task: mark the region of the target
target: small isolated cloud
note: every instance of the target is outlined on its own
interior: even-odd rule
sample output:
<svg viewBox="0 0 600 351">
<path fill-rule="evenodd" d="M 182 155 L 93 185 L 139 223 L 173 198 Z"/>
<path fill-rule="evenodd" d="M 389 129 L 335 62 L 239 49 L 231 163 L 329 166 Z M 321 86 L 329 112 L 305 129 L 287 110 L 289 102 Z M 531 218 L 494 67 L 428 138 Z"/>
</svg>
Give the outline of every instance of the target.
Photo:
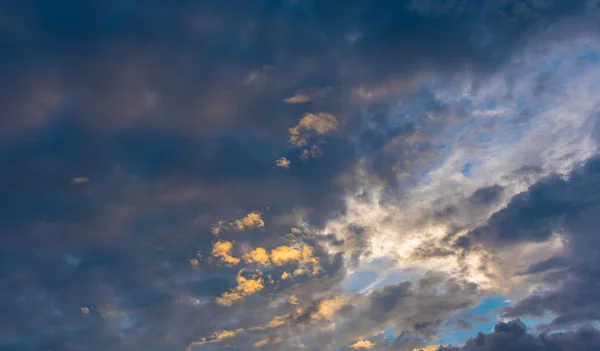
<svg viewBox="0 0 600 351">
<path fill-rule="evenodd" d="M 317 114 L 307 113 L 304 116 L 295 127 L 289 129 L 289 143 L 295 146 L 303 146 L 307 144 L 311 134 L 323 135 L 338 129 L 339 123 L 334 115 L 327 113 L 315 113 Z"/>
<path fill-rule="evenodd" d="M 236 279 L 237 285 L 229 291 L 224 293 L 215 300 L 219 305 L 229 307 L 233 305 L 236 302 L 263 289 L 264 287 L 264 283 L 262 279 L 257 275 L 253 275 L 247 278 L 241 275 L 244 271 L 243 269 L 238 272 Z"/>
<path fill-rule="evenodd" d="M 251 345 L 255 348 L 259 348 L 263 347 L 267 345 L 274 344 L 282 343 L 284 341 L 282 338 L 278 337 L 269 337 L 256 342 Z"/>
<path fill-rule="evenodd" d="M 281 275 L 281 279 L 284 280 L 288 279 L 290 276 L 290 274 L 286 271 Z"/>
<path fill-rule="evenodd" d="M 280 168 L 289 168 L 289 166 L 291 163 L 292 162 L 287 159 L 288 158 L 282 157 L 281 158 L 276 160 L 275 163 L 276 166 Z"/>
<path fill-rule="evenodd" d="M 269 256 L 266 250 L 267 249 L 261 248 L 260 247 L 251 251 L 243 256 L 244 261 L 249 264 L 254 263 L 256 263 L 262 265 L 266 265 L 270 264 L 270 261 Z"/>
<path fill-rule="evenodd" d="M 351 348 L 359 349 L 360 348 L 364 348 L 369 349 L 375 346 L 375 343 L 372 342 L 368 340 L 360 340 L 356 342 L 356 343 L 349 346 Z"/>
<path fill-rule="evenodd" d="M 262 213 L 254 211 L 249 213 L 244 217 L 236 220 L 232 222 L 228 222 L 220 221 L 210 229 L 213 235 L 218 235 L 224 230 L 232 230 L 241 231 L 254 229 L 259 228 L 263 228 L 265 224 L 261 214 Z"/>
<path fill-rule="evenodd" d="M 212 256 L 219 258 L 223 262 L 231 266 L 237 265 L 240 261 L 240 259 L 235 257 L 231 256 L 231 252 L 233 247 L 233 243 L 228 241 L 218 241 L 213 245 Z"/>
<path fill-rule="evenodd" d="M 83 177 L 74 177 L 76 178 L 72 178 L 71 182 L 74 184 L 82 184 L 87 183 L 91 181 L 89 178 Z"/>
<path fill-rule="evenodd" d="M 199 265 L 199 261 L 196 259 L 190 259 L 189 262 L 191 266 L 196 267 Z"/>
<path fill-rule="evenodd" d="M 304 150 L 300 156 L 300 157 L 303 161 L 307 161 L 312 158 L 317 158 L 322 156 L 323 152 L 321 148 L 320 148 L 316 145 L 312 145 L 311 147 Z"/>
<path fill-rule="evenodd" d="M 330 87 L 324 87 L 326 88 L 307 90 L 298 89 L 293 96 L 288 98 L 284 99 L 285 102 L 291 104 L 305 103 L 317 99 L 323 98 L 330 94 L 334 90 Z"/>
</svg>

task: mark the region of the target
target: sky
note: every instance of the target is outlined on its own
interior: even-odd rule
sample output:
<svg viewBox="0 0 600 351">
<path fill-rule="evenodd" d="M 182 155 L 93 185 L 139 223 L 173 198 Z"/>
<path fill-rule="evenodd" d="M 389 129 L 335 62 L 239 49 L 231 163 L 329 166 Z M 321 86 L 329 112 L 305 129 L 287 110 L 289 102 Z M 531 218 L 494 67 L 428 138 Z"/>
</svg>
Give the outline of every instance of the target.
<svg viewBox="0 0 600 351">
<path fill-rule="evenodd" d="M 0 9 L 0 350 L 51 351 L 137 350 L 476 351 L 600 351 L 600 2 L 596 0 L 369 0 L 170 0 L 5 0 Z"/>
</svg>

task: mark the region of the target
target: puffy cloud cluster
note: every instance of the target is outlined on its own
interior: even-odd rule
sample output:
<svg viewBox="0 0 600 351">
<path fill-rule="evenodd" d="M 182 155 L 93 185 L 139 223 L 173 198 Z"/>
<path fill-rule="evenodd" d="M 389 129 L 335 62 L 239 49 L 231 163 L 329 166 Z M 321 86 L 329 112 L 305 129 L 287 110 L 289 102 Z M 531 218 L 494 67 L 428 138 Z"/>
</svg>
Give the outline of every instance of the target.
<svg viewBox="0 0 600 351">
<path fill-rule="evenodd" d="M 263 219 L 261 213 L 257 212 L 249 212 L 246 216 L 236 220 L 232 222 L 219 221 L 217 225 L 215 225 L 211 228 L 211 232 L 215 235 L 219 235 L 222 231 L 226 230 L 230 230 L 241 231 L 254 229 L 259 228 L 263 228 L 265 224 Z"/>
<path fill-rule="evenodd" d="M 219 297 L 215 300 L 219 305 L 228 307 L 232 306 L 235 302 L 239 301 L 263 289 L 264 287 L 264 280 L 259 276 L 263 273 L 254 274 L 247 278 L 241 275 L 245 270 L 240 270 L 236 277 L 236 286 L 229 291 L 224 293 Z"/>
</svg>

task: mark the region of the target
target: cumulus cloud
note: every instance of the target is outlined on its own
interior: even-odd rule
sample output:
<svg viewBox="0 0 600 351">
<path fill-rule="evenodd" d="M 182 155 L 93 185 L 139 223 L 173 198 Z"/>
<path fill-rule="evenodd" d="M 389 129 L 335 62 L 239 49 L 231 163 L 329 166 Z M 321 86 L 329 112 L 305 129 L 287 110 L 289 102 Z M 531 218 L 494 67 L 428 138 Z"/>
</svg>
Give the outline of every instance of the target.
<svg viewBox="0 0 600 351">
<path fill-rule="evenodd" d="M 301 259 L 302 255 L 301 251 L 287 246 L 281 246 L 276 248 L 271 251 L 271 261 L 276 265 L 280 266 L 285 264 L 291 261 L 298 261 Z"/>
<path fill-rule="evenodd" d="M 338 129 L 339 123 L 334 115 L 327 113 L 306 113 L 300 120 L 296 126 L 289 129 L 289 143 L 295 146 L 305 146 L 309 141 L 309 139 L 312 134 L 321 135 L 329 133 Z"/>
<path fill-rule="evenodd" d="M 498 323 L 494 328 L 493 332 L 486 334 L 481 332 L 475 337 L 467 341 L 464 346 L 454 347 L 450 346 L 446 347 L 439 347 L 436 351 L 476 351 L 499 350 L 522 350 L 541 351 L 562 350 L 566 351 L 587 350 L 597 349 L 600 345 L 600 332 L 596 329 L 582 329 L 574 331 L 538 335 L 530 333 L 519 319 L 512 321 Z"/>
<path fill-rule="evenodd" d="M 231 254 L 233 247 L 233 243 L 228 241 L 218 241 L 213 245 L 212 254 L 214 256 L 221 260 L 220 261 L 232 266 L 237 265 L 240 261 L 240 259 L 235 257 L 231 256 Z"/>
<path fill-rule="evenodd" d="M 269 256 L 267 252 L 264 248 L 259 247 L 251 251 L 243 256 L 244 261 L 247 263 L 256 263 L 262 265 L 266 265 L 270 264 L 270 261 Z"/>
<path fill-rule="evenodd" d="M 260 276 L 261 272 L 257 272 L 260 274 L 254 274 L 247 278 L 241 275 L 244 271 L 243 269 L 238 272 L 236 279 L 236 286 L 229 291 L 224 293 L 216 299 L 217 304 L 228 307 L 232 306 L 236 302 L 241 300 L 263 289 L 264 287 L 264 281 Z"/>
<path fill-rule="evenodd" d="M 292 162 L 287 159 L 288 158 L 282 157 L 281 158 L 276 160 L 275 163 L 276 166 L 280 168 L 289 168 L 289 167 L 291 163 Z"/>
<path fill-rule="evenodd" d="M 215 225 L 212 226 L 211 231 L 214 235 L 219 235 L 222 231 L 226 230 L 230 230 L 241 231 L 254 229 L 259 228 L 263 228 L 265 224 L 260 212 L 249 212 L 246 216 L 236 220 L 232 222 L 228 222 L 220 221 Z"/>
</svg>

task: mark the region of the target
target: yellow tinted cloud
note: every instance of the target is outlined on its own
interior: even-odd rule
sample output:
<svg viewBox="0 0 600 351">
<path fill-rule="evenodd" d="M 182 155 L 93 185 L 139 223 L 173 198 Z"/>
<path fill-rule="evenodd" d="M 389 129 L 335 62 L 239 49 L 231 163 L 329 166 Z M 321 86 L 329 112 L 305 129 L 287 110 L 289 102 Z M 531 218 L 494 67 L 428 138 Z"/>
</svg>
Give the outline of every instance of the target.
<svg viewBox="0 0 600 351">
<path fill-rule="evenodd" d="M 245 217 L 236 220 L 232 222 L 228 222 L 220 221 L 215 225 L 212 226 L 211 231 L 213 235 L 218 235 L 224 230 L 233 230 L 240 231 L 259 228 L 263 228 L 265 224 L 263 219 L 261 213 L 255 211 L 255 212 L 248 213 Z"/>
<path fill-rule="evenodd" d="M 309 135 L 306 135 L 311 132 L 321 135 L 335 130 L 338 128 L 339 124 L 335 116 L 327 113 L 315 113 L 317 114 L 307 113 L 302 117 L 297 125 L 289 129 L 289 143 L 296 146 L 303 146 L 307 144 Z"/>
<path fill-rule="evenodd" d="M 271 337 L 264 339 L 254 343 L 252 346 L 255 348 L 259 348 L 267 345 L 272 344 L 280 343 L 284 341 L 282 338 L 278 337 Z"/>
<path fill-rule="evenodd" d="M 356 344 L 350 345 L 350 348 L 365 348 L 369 349 L 375 346 L 375 344 L 368 340 L 360 340 L 355 343 Z"/>
<path fill-rule="evenodd" d="M 319 304 L 317 311 L 311 314 L 311 319 L 316 320 L 328 319 L 332 317 L 344 304 L 343 300 L 339 298 L 334 298 L 332 299 L 322 300 Z"/>
<path fill-rule="evenodd" d="M 294 295 L 290 296 L 288 300 L 290 304 L 295 305 L 297 305 L 299 301 L 298 302 L 298 298 Z"/>
<path fill-rule="evenodd" d="M 221 340 L 231 338 L 236 336 L 244 331 L 244 329 L 239 328 L 241 329 L 232 330 L 226 331 L 228 330 L 214 332 L 212 335 L 213 339 L 217 340 Z"/>
<path fill-rule="evenodd" d="M 296 249 L 286 246 L 281 246 L 271 251 L 271 261 L 276 265 L 280 266 L 290 261 L 299 261 L 302 255 L 300 251 Z"/>
<path fill-rule="evenodd" d="M 232 305 L 237 301 L 241 300 L 245 297 L 253 294 L 263 289 L 264 285 L 262 278 L 254 277 L 247 278 L 242 276 L 243 269 L 238 272 L 236 279 L 237 286 L 229 291 L 224 293 L 215 300 L 220 305 L 228 307 Z"/>
<path fill-rule="evenodd" d="M 284 168 L 289 168 L 289 166 L 291 163 L 287 158 L 283 157 L 282 157 L 274 162 L 277 167 Z"/>
<path fill-rule="evenodd" d="M 266 265 L 270 264 L 270 261 L 269 256 L 267 252 L 264 248 L 259 247 L 244 255 L 243 258 L 246 263 L 256 263 L 262 265 Z"/>
<path fill-rule="evenodd" d="M 281 279 L 284 280 L 288 279 L 290 276 L 291 275 L 287 272 L 285 272 L 281 275 Z"/>
<path fill-rule="evenodd" d="M 227 264 L 232 266 L 237 265 L 240 261 L 240 259 L 232 256 L 231 257 L 231 253 L 233 246 L 232 242 L 226 241 L 218 241 L 213 245 L 212 255 L 218 258 L 223 262 L 227 263 Z"/>
<path fill-rule="evenodd" d="M 239 231 L 264 227 L 264 222 L 261 217 L 261 213 L 257 212 L 250 212 L 247 216 L 237 220 L 234 223 L 234 228 Z"/>
<path fill-rule="evenodd" d="M 190 343 L 186 349 L 186 351 L 191 351 L 194 347 L 203 345 L 208 344 L 216 343 L 226 339 L 232 338 L 245 331 L 242 328 L 234 330 L 226 330 L 213 332 L 208 340 L 206 337 L 201 339 L 203 340 Z"/>
<path fill-rule="evenodd" d="M 413 349 L 413 351 L 435 351 L 439 349 L 440 345 L 429 345 L 425 347 L 417 348 Z"/>
<path fill-rule="evenodd" d="M 295 275 L 293 276 L 298 276 L 303 274 L 306 272 L 301 268 L 299 268 L 295 270 L 293 274 Z"/>
</svg>

